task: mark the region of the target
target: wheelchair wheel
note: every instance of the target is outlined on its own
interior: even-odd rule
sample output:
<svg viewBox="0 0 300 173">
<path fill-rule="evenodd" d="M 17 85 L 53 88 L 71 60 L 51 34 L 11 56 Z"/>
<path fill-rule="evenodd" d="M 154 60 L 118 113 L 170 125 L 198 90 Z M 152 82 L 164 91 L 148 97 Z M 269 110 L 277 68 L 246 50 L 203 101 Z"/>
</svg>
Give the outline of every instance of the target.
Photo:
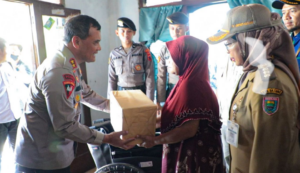
<svg viewBox="0 0 300 173">
<path fill-rule="evenodd" d="M 139 168 L 136 167 L 132 165 L 125 163 L 111 163 L 113 164 L 109 164 L 102 167 L 98 169 L 95 173 L 145 173 L 144 171 Z"/>
</svg>

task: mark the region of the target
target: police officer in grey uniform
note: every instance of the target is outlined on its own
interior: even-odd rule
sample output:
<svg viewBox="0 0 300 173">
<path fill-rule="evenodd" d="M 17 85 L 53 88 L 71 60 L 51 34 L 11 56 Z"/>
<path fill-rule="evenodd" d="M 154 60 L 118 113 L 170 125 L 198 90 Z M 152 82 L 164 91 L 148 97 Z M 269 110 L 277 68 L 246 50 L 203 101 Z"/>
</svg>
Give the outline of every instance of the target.
<svg viewBox="0 0 300 173">
<path fill-rule="evenodd" d="M 27 173 L 49 173 L 70 173 L 70 166 L 74 158 L 74 141 L 98 145 L 106 143 L 127 149 L 133 147 L 125 145 L 131 140 L 124 141 L 119 138 L 127 132 L 114 132 L 106 135 L 79 123 L 80 115 L 80 102 L 94 109 L 109 112 L 110 108 L 110 103 L 108 99 L 102 97 L 93 91 L 83 80 L 81 70 L 79 64 L 86 62 L 95 62 L 95 53 L 101 50 L 100 43 L 101 37 L 100 33 L 101 25 L 94 19 L 85 15 L 79 15 L 68 20 L 65 26 L 65 35 L 64 39 L 65 43 L 52 57 L 48 57 L 39 67 L 36 72 L 33 80 L 30 85 L 30 93 L 25 108 L 25 112 L 21 120 L 16 143 L 16 161 L 19 165 L 19 171 Z"/>
<path fill-rule="evenodd" d="M 160 107 L 160 102 L 165 102 L 166 98 L 167 98 L 171 91 L 178 81 L 180 76 L 173 74 L 167 72 L 169 61 L 171 57 L 169 52 L 166 46 L 163 46 L 158 57 L 156 57 L 157 59 L 158 64 L 157 85 L 157 99 L 158 109 L 162 109 Z M 181 36 L 186 35 L 186 32 L 190 29 L 187 25 L 189 20 L 188 21 L 188 17 L 183 13 L 181 12 L 177 12 L 167 17 L 167 19 L 169 23 L 169 28 L 170 34 L 173 40 L 174 40 Z"/>
<path fill-rule="evenodd" d="M 108 93 L 108 99 L 111 91 L 116 90 L 126 90 L 139 89 L 143 91 L 151 100 L 154 100 L 154 73 L 153 62 L 151 56 L 150 50 L 141 44 L 132 42 L 132 38 L 135 34 L 136 28 L 133 22 L 127 18 L 123 17 L 118 19 L 116 34 L 121 40 L 122 45 L 114 49 L 110 54 L 109 60 Z"/>
</svg>

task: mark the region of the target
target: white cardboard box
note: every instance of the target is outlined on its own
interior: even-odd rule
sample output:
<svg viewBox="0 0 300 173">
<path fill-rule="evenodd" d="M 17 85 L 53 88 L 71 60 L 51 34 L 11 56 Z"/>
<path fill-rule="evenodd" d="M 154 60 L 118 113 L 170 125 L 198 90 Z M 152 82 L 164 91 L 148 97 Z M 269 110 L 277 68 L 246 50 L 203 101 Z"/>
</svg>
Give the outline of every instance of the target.
<svg viewBox="0 0 300 173">
<path fill-rule="evenodd" d="M 123 90 L 121 91 L 111 91 L 110 102 L 110 113 L 111 123 L 115 131 L 119 131 L 126 130 L 130 133 L 122 137 L 125 139 L 128 139 L 136 136 L 137 135 L 147 135 L 154 136 L 155 134 L 156 115 L 157 107 L 141 90 Z M 135 140 L 129 144 L 138 144 L 142 142 L 141 140 Z"/>
</svg>

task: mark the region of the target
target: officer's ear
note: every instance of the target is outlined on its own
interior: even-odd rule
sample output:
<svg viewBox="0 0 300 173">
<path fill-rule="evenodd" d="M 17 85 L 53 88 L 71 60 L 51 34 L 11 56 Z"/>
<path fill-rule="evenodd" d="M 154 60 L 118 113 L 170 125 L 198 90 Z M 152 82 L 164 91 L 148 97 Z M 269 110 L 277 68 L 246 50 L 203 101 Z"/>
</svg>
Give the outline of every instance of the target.
<svg viewBox="0 0 300 173">
<path fill-rule="evenodd" d="M 79 49 L 79 47 L 81 39 L 77 36 L 73 36 L 71 42 L 72 40 L 72 44 L 74 48 Z"/>
<path fill-rule="evenodd" d="M 116 36 L 119 36 L 119 32 L 118 29 L 116 30 L 115 31 Z"/>
<path fill-rule="evenodd" d="M 133 31 L 133 37 L 136 33 L 136 31 Z"/>
</svg>

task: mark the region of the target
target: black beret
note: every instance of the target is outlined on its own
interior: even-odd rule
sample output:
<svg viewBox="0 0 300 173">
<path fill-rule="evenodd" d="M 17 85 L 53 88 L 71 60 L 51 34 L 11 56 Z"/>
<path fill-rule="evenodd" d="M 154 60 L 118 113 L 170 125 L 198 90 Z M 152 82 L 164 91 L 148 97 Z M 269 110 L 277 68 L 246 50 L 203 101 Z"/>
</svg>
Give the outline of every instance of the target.
<svg viewBox="0 0 300 173">
<path fill-rule="evenodd" d="M 125 17 L 122 17 L 117 20 L 118 24 L 117 22 L 117 27 L 124 28 L 128 28 L 134 31 L 136 31 L 136 28 L 134 23 L 130 19 Z"/>
<path fill-rule="evenodd" d="M 282 9 L 283 5 L 285 4 L 294 5 L 298 5 L 300 4 L 299 0 L 277 0 L 272 3 L 272 7 L 276 9 Z"/>
<path fill-rule="evenodd" d="M 186 25 L 189 21 L 188 17 L 183 13 L 181 12 L 176 12 L 167 17 L 167 19 L 169 22 L 169 24 L 182 24 Z"/>
</svg>

